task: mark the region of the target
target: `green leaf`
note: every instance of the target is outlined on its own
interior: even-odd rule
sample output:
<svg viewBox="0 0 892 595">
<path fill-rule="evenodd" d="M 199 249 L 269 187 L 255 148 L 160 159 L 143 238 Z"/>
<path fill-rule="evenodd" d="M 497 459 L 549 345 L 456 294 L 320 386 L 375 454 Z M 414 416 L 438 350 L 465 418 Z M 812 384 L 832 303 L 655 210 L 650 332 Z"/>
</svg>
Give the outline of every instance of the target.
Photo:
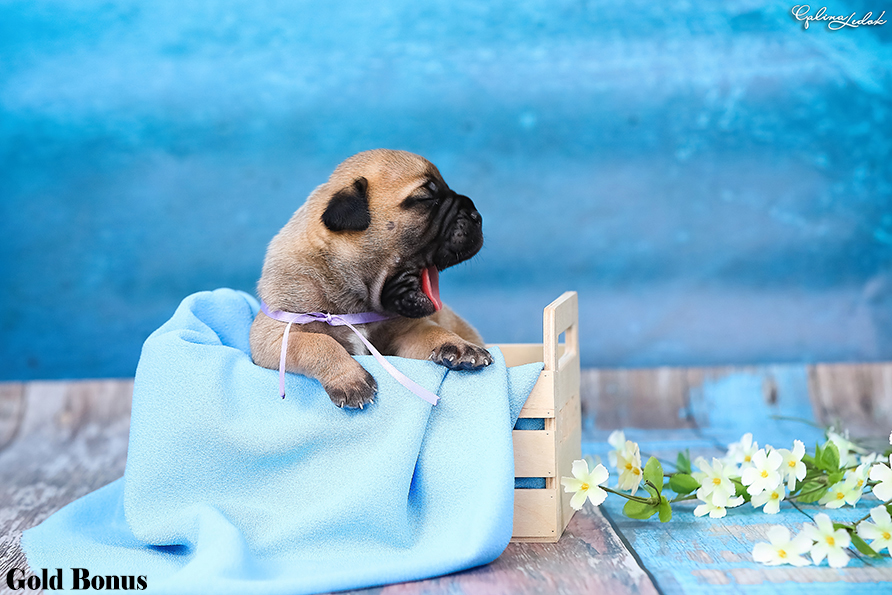
<svg viewBox="0 0 892 595">
<path fill-rule="evenodd" d="M 750 502 L 752 497 L 747 491 L 747 488 L 743 484 L 738 482 L 734 482 L 735 488 L 735 496 L 743 497 L 745 502 Z"/>
<path fill-rule="evenodd" d="M 856 533 L 852 532 L 851 534 L 851 539 L 852 543 L 858 551 L 868 556 L 876 558 L 880 558 L 882 557 L 879 553 L 874 550 L 860 537 Z"/>
<path fill-rule="evenodd" d="M 844 476 L 844 472 L 840 471 L 836 471 L 828 475 L 828 481 L 829 485 L 833 485 L 837 483 L 842 480 Z"/>
<path fill-rule="evenodd" d="M 645 482 L 644 488 L 650 495 L 651 502 L 655 505 L 660 501 L 661 493 L 657 491 L 651 484 Z"/>
<path fill-rule="evenodd" d="M 802 486 L 801 492 L 802 496 L 797 496 L 795 501 L 802 503 L 810 503 L 818 501 L 826 494 L 829 489 L 827 486 L 817 482 L 809 482 Z"/>
<path fill-rule="evenodd" d="M 821 462 L 823 455 L 823 448 L 818 444 L 816 444 L 814 459 L 815 467 L 821 467 Z"/>
<path fill-rule="evenodd" d="M 671 506 L 668 501 L 665 497 L 661 497 L 661 501 L 658 508 L 659 512 L 659 518 L 662 523 L 668 522 L 672 517 L 672 511 Z"/>
<path fill-rule="evenodd" d="M 669 487 L 675 492 L 680 495 L 692 493 L 700 487 L 700 483 L 689 474 L 681 473 L 677 473 L 670 476 L 669 483 Z"/>
<path fill-rule="evenodd" d="M 806 454 L 802 457 L 801 461 L 805 464 L 807 468 L 810 466 L 814 466 L 815 464 L 815 457 L 812 456 L 808 454 Z"/>
<path fill-rule="evenodd" d="M 824 447 L 820 461 L 820 467 L 829 472 L 834 472 L 839 470 L 840 461 L 838 448 L 832 442 L 828 442 Z"/>
<path fill-rule="evenodd" d="M 656 488 L 658 493 L 662 491 L 664 473 L 661 464 L 655 457 L 650 457 L 645 466 L 643 473 L 643 477 L 645 481 L 650 481 Z"/>
<path fill-rule="evenodd" d="M 656 513 L 658 512 L 658 507 L 654 505 L 640 502 L 633 500 L 628 500 L 623 508 L 623 513 L 628 517 L 635 519 L 644 520 L 648 519 Z"/>
<path fill-rule="evenodd" d="M 692 471 L 689 449 L 686 449 L 684 453 L 680 452 L 678 453 L 676 461 L 676 466 L 678 470 L 683 473 L 690 474 Z"/>
</svg>

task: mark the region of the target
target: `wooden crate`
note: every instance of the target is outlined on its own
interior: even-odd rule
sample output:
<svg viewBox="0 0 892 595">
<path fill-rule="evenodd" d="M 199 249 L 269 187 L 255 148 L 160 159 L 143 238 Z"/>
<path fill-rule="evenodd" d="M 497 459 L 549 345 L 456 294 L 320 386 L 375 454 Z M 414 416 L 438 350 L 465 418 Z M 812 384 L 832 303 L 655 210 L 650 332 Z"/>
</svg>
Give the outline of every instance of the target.
<svg viewBox="0 0 892 595">
<path fill-rule="evenodd" d="M 572 461 L 581 458 L 580 365 L 578 341 L 578 300 L 576 292 L 566 292 L 543 310 L 543 344 L 499 344 L 509 367 L 534 362 L 544 362 L 545 366 L 520 414 L 521 418 L 544 418 L 544 430 L 515 430 L 513 434 L 515 467 L 515 476 L 519 478 L 545 478 L 545 489 L 515 489 L 513 542 L 557 542 L 575 512 L 568 504 L 572 495 L 564 493 L 560 481 L 560 476 L 571 476 Z M 563 333 L 565 339 L 562 344 L 558 340 Z"/>
</svg>

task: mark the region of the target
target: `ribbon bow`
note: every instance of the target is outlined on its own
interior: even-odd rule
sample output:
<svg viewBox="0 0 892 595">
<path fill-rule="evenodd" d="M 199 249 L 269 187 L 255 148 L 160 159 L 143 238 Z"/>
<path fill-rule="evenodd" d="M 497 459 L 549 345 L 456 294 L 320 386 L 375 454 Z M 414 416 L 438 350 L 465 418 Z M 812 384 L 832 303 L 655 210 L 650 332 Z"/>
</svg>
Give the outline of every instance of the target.
<svg viewBox="0 0 892 595">
<path fill-rule="evenodd" d="M 337 315 L 319 312 L 303 313 L 294 313 L 278 310 L 271 310 L 265 302 L 261 300 L 261 311 L 270 318 L 287 323 L 283 336 L 279 364 L 279 389 L 281 397 L 285 399 L 285 366 L 288 338 L 292 324 L 305 324 L 313 322 L 323 322 L 333 326 L 347 326 L 356 334 L 386 371 L 406 388 L 424 400 L 436 406 L 439 397 L 413 381 L 397 369 L 352 325 L 357 324 L 362 324 L 387 320 L 394 317 L 372 312 Z"/>
</svg>

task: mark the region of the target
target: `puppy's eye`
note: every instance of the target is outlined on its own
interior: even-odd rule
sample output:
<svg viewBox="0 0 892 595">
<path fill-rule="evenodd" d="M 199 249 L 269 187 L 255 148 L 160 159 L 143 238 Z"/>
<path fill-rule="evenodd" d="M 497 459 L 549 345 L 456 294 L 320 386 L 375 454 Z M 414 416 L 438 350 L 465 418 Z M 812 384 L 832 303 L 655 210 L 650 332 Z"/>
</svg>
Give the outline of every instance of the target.
<svg viewBox="0 0 892 595">
<path fill-rule="evenodd" d="M 430 191 L 432 194 L 436 194 L 438 190 L 438 186 L 437 185 L 434 181 L 430 181 L 426 186 Z"/>
</svg>

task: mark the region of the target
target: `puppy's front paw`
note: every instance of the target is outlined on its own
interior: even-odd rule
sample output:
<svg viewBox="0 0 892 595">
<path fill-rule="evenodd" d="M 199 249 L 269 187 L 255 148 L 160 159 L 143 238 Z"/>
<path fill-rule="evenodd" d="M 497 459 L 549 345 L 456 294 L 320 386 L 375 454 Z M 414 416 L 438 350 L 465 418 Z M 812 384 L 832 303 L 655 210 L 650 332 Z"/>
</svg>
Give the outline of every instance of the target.
<svg viewBox="0 0 892 595">
<path fill-rule="evenodd" d="M 364 369 L 360 367 L 355 372 L 342 375 L 324 387 L 332 402 L 340 408 L 361 408 L 372 402 L 377 391 L 377 384 L 374 378 Z"/>
<path fill-rule="evenodd" d="M 468 342 L 447 342 L 437 347 L 431 352 L 429 359 L 448 368 L 458 370 L 477 370 L 489 365 L 494 361 L 489 351 Z"/>
</svg>

